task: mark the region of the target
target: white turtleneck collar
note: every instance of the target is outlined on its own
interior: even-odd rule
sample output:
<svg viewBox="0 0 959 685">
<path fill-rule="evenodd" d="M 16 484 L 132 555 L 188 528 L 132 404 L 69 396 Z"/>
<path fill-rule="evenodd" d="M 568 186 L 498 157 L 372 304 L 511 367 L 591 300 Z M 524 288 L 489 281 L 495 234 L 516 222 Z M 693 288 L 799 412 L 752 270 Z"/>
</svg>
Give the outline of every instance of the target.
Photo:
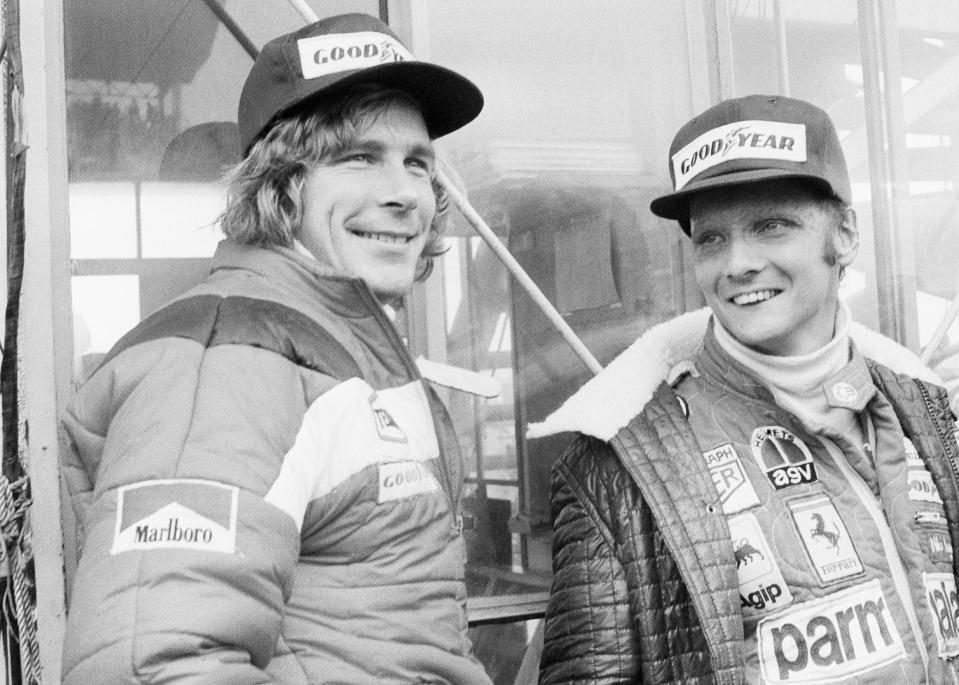
<svg viewBox="0 0 959 685">
<path fill-rule="evenodd" d="M 726 353 L 769 387 L 779 405 L 798 416 L 813 428 L 828 427 L 845 432 L 860 432 L 856 411 L 862 407 L 837 406 L 829 391 L 838 375 L 848 367 L 852 359 L 849 326 L 851 318 L 846 306 L 840 303 L 837 313 L 834 337 L 822 347 L 810 353 L 796 356 L 777 356 L 760 353 L 744 345 L 733 337 L 714 316 L 714 330 L 717 341 Z M 867 393 L 861 398 L 865 400 Z"/>
</svg>

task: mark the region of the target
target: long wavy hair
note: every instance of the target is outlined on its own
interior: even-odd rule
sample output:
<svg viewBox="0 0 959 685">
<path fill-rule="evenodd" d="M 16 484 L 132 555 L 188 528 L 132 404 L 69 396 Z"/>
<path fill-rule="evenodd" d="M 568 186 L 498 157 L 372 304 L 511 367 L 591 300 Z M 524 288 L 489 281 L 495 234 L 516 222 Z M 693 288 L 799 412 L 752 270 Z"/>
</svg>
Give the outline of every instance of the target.
<svg viewBox="0 0 959 685">
<path fill-rule="evenodd" d="M 301 229 L 303 206 L 302 192 L 309 172 L 349 146 L 364 131 L 398 104 L 406 104 L 421 110 L 420 105 L 405 92 L 368 85 L 361 85 L 332 98 L 321 107 L 300 111 L 278 120 L 254 143 L 246 157 L 227 173 L 228 188 L 225 208 L 219 219 L 223 231 L 230 238 L 243 245 L 292 247 Z M 431 183 L 436 202 L 436 213 L 429 229 L 429 234 L 417 265 L 416 281 L 425 280 L 433 270 L 433 259 L 447 251 L 442 238 L 451 201 L 433 173 Z"/>
</svg>

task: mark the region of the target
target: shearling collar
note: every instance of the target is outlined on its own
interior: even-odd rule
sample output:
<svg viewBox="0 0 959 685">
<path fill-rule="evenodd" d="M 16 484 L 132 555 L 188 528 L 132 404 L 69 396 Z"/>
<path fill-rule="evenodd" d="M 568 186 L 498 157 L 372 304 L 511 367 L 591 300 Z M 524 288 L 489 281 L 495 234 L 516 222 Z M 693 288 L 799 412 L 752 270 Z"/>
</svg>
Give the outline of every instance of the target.
<svg viewBox="0 0 959 685">
<path fill-rule="evenodd" d="M 707 307 L 680 316 L 652 327 L 542 422 L 529 424 L 527 438 L 536 438 L 566 431 L 579 432 L 605 440 L 610 439 L 644 408 L 658 386 L 670 377 L 670 371 L 679 364 L 694 360 L 705 336 L 711 312 Z M 942 380 L 921 362 L 915 354 L 892 340 L 853 321 L 849 327 L 850 337 L 863 355 L 897 372 L 942 385 Z"/>
</svg>

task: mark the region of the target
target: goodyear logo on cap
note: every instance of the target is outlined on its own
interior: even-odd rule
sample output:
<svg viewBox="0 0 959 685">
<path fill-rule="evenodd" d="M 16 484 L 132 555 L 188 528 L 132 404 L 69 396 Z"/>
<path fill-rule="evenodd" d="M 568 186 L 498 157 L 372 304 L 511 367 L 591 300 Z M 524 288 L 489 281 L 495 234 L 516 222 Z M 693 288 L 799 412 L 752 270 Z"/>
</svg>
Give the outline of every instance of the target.
<svg viewBox="0 0 959 685">
<path fill-rule="evenodd" d="M 303 76 L 307 79 L 316 78 L 339 72 L 364 69 L 392 62 L 413 61 L 414 57 L 400 42 L 385 34 L 374 32 L 357 32 L 346 34 L 337 34 L 299 39 L 297 43 Z"/>
<path fill-rule="evenodd" d="M 806 161 L 806 138 L 805 125 L 781 122 L 757 120 L 747 120 L 721 126 L 702 134 L 674 154 L 672 160 L 675 182 L 675 190 L 680 190 L 697 175 L 723 162 L 738 159 L 769 159 L 802 162 Z"/>
</svg>

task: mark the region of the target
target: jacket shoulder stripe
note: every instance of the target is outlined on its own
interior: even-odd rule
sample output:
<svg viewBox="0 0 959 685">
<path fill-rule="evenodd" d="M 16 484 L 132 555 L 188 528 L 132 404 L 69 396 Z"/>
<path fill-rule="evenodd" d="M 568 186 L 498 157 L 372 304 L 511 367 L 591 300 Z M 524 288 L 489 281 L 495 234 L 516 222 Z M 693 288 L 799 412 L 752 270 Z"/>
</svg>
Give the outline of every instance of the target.
<svg viewBox="0 0 959 685">
<path fill-rule="evenodd" d="M 249 345 L 274 352 L 300 366 L 341 378 L 362 375 L 354 358 L 333 334 L 313 319 L 292 308 L 273 301 L 237 296 L 198 295 L 173 302 L 148 317 L 119 341 L 105 358 L 101 366 L 123 351 L 136 345 L 165 337 L 189 338 L 208 348 L 225 344 Z"/>
</svg>

